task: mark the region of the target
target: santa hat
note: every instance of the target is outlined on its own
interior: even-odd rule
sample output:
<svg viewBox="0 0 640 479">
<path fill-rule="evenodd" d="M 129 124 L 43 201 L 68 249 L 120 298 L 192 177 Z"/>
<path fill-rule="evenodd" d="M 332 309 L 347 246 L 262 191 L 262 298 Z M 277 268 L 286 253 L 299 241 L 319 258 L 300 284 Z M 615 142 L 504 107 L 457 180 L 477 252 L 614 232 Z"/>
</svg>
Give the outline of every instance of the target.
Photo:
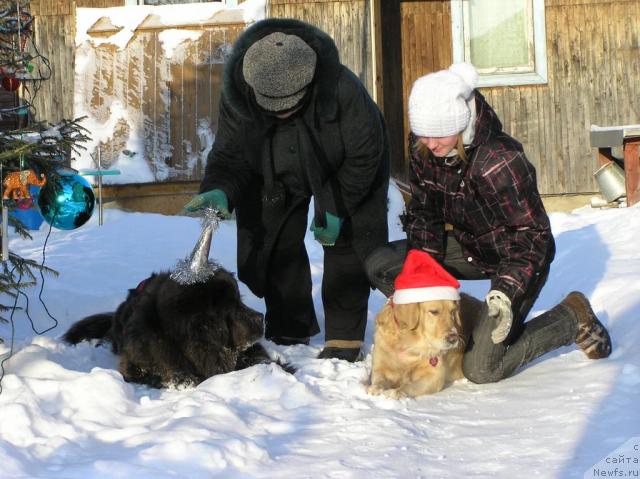
<svg viewBox="0 0 640 479">
<path fill-rule="evenodd" d="M 422 137 L 444 137 L 456 135 L 467 128 L 471 116 L 469 102 L 474 101 L 473 92 L 479 77 L 476 69 L 470 63 L 458 63 L 450 66 L 447 70 L 443 70 L 423 76 L 414 82 L 408 101 L 408 113 L 411 130 L 415 135 Z"/>
<path fill-rule="evenodd" d="M 450 274 L 434 259 L 426 252 L 411 248 L 406 258 L 401 272 L 395 280 L 395 292 L 392 299 L 395 304 L 404 304 L 438 300 L 457 300 L 461 297 L 458 292 L 459 282 Z"/>
</svg>

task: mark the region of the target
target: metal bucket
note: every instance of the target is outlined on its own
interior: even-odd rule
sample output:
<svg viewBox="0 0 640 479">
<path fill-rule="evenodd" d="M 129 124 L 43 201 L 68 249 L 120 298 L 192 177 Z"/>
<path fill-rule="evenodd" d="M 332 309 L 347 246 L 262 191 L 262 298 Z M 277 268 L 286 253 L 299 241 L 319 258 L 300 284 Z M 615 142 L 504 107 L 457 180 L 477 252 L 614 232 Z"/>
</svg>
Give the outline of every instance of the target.
<svg viewBox="0 0 640 479">
<path fill-rule="evenodd" d="M 607 202 L 612 202 L 626 195 L 625 182 L 625 175 L 623 169 L 613 162 L 609 162 L 598 169 L 594 174 L 596 180 L 603 196 Z"/>
</svg>

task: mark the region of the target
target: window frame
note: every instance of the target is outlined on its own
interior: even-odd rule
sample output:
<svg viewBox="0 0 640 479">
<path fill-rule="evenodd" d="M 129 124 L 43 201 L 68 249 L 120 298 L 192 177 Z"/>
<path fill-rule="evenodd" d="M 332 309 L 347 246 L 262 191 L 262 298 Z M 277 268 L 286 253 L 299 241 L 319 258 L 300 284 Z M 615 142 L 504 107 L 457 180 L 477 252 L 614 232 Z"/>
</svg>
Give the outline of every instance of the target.
<svg viewBox="0 0 640 479">
<path fill-rule="evenodd" d="M 534 71 L 526 73 L 495 73 L 489 74 L 483 73 L 479 75 L 478 87 L 527 85 L 544 84 L 548 83 L 546 38 L 545 7 L 544 0 L 532 0 L 532 13 L 534 44 Z M 467 56 L 467 47 L 469 40 L 465 35 L 465 9 L 464 4 L 470 0 L 451 0 L 452 36 L 453 62 L 459 62 L 470 61 Z"/>
</svg>

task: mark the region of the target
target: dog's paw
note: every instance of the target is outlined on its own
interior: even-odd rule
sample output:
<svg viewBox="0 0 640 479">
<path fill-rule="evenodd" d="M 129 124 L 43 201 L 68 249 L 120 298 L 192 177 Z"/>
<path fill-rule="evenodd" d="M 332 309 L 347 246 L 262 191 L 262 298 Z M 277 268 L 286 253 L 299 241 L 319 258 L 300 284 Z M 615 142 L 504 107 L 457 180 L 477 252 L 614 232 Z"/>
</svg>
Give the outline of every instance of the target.
<svg viewBox="0 0 640 479">
<path fill-rule="evenodd" d="M 395 400 L 404 399 L 408 397 L 409 397 L 405 392 L 399 389 L 387 389 L 382 392 L 382 394 L 386 397 L 392 399 L 397 399 Z"/>
<path fill-rule="evenodd" d="M 395 388 L 385 388 L 379 384 L 373 384 L 366 387 L 367 394 L 376 395 L 381 395 L 393 399 L 402 399 L 408 397 L 404 392 L 399 389 Z"/>
<path fill-rule="evenodd" d="M 371 395 L 378 395 L 382 394 L 384 390 L 380 385 L 376 384 L 371 384 L 366 387 L 366 392 Z"/>
</svg>

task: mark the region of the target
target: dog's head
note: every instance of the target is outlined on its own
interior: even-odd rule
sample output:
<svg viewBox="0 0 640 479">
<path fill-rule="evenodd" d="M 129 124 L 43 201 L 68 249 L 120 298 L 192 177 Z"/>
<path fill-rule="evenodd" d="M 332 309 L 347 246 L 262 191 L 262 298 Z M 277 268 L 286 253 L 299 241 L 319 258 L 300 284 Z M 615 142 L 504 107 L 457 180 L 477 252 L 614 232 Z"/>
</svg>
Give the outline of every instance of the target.
<svg viewBox="0 0 640 479">
<path fill-rule="evenodd" d="M 221 268 L 214 275 L 205 281 L 189 285 L 182 285 L 172 280 L 165 274 L 152 277 L 159 279 L 145 286 L 143 295 L 155 297 L 154 306 L 155 312 L 145 316 L 158 319 L 165 334 L 193 343 L 205 343 L 207 350 L 216 350 L 223 348 L 234 350 L 242 350 L 252 345 L 262 337 L 264 329 L 263 315 L 245 305 L 241 298 L 237 282 L 234 275 Z"/>
<path fill-rule="evenodd" d="M 424 356 L 434 354 L 463 346 L 464 341 L 458 301 L 450 300 L 435 300 L 417 303 L 403 304 L 394 304 L 390 302 L 386 305 L 376 319 L 376 327 L 381 329 L 381 332 L 392 339 L 398 349 Z"/>
<path fill-rule="evenodd" d="M 221 339 L 226 338 L 226 346 L 234 349 L 243 350 L 257 342 L 262 336 L 264 332 L 264 319 L 262 314 L 245 305 L 241 298 L 237 282 L 231 273 L 220 269 L 217 274 L 202 285 L 208 297 L 206 313 L 211 323 L 217 330 L 212 332 L 215 337 Z"/>
</svg>

